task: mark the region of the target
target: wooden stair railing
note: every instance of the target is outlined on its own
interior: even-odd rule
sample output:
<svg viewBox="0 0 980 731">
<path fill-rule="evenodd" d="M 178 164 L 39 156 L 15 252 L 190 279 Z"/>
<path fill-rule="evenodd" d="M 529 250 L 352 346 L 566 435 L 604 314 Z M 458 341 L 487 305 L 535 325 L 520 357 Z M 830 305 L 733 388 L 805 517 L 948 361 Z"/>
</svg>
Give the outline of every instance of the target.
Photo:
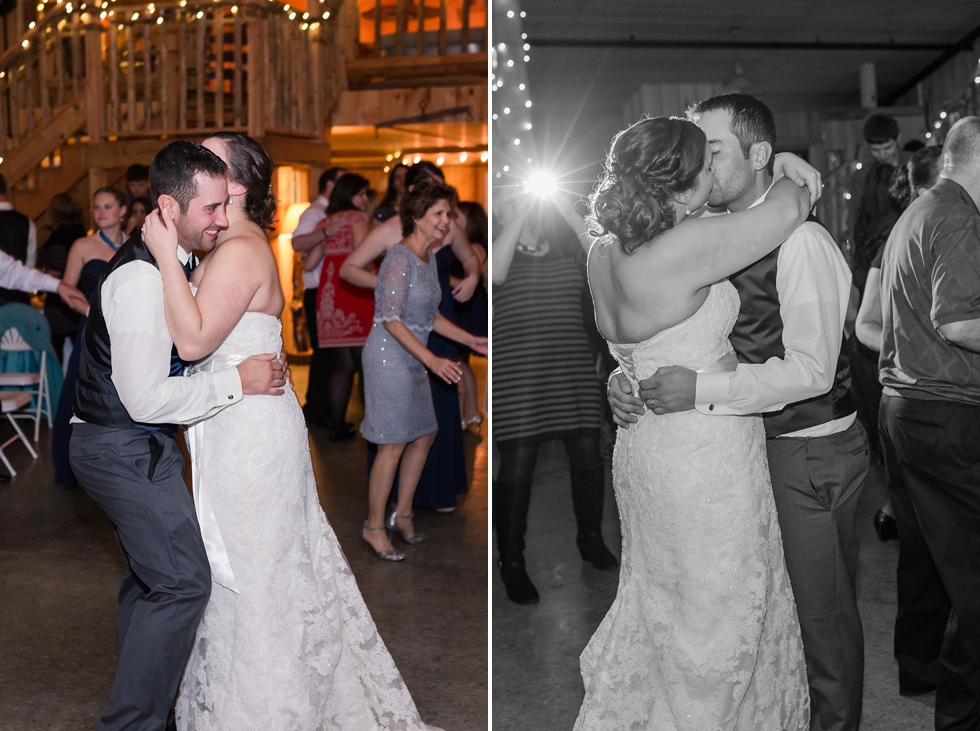
<svg viewBox="0 0 980 731">
<path fill-rule="evenodd" d="M 52 176 L 38 165 L 57 159 L 73 162 L 54 187 L 68 190 L 98 164 L 93 150 L 120 141 L 155 143 L 174 137 L 200 137 L 219 129 L 244 132 L 258 139 L 270 134 L 302 140 L 306 144 L 325 144 L 326 116 L 344 86 L 341 56 L 332 46 L 334 29 L 316 22 L 298 22 L 274 3 L 167 0 L 148 4 L 62 2 L 54 6 L 23 35 L 17 44 L 0 55 L 0 171 L 18 194 L 18 201 L 34 198 L 30 191 Z M 82 155 L 66 154 L 69 148 L 84 142 Z M 46 185 L 43 192 L 48 199 L 58 191 Z"/>
</svg>

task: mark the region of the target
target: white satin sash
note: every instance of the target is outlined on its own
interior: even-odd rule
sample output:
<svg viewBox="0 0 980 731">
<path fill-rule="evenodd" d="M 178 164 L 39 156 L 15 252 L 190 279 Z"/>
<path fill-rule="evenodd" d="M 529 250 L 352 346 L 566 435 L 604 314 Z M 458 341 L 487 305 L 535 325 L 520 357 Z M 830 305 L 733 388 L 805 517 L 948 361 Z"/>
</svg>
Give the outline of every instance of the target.
<svg viewBox="0 0 980 731">
<path fill-rule="evenodd" d="M 221 535 L 220 528 L 208 495 L 206 483 L 200 479 L 199 465 L 203 462 L 206 429 L 213 428 L 209 419 L 205 419 L 192 425 L 186 429 L 186 438 L 192 461 L 192 486 L 195 505 L 202 536 L 214 581 L 237 594 L 239 591 L 231 565 L 229 556 Z M 212 372 L 235 366 L 242 361 L 245 357 L 226 354 L 215 354 L 207 361 L 188 368 L 188 375 L 199 372 Z"/>
</svg>

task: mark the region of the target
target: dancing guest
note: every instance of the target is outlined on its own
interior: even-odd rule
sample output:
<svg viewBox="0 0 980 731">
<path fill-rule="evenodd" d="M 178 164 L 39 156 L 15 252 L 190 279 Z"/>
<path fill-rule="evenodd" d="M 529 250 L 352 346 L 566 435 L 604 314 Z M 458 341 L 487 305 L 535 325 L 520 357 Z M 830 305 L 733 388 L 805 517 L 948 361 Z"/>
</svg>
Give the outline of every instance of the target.
<svg viewBox="0 0 980 731">
<path fill-rule="evenodd" d="M 488 258 L 488 218 L 481 204 L 471 201 L 460 201 L 456 207 L 455 220 L 464 231 L 467 238 L 481 262 L 483 277 L 473 297 L 467 303 L 452 302 L 455 315 L 454 321 L 466 331 L 479 335 L 488 335 L 488 297 L 485 285 L 486 270 Z M 463 429 L 482 423 L 483 418 L 479 410 L 476 381 L 469 361 L 472 351 L 461 345 L 457 351 L 463 374 L 458 384 L 461 422 Z M 459 272 L 453 272 L 458 276 Z"/>
<path fill-rule="evenodd" d="M 125 196 L 117 189 L 110 187 L 98 189 L 93 197 L 93 219 L 97 227 L 95 233 L 78 240 L 71 247 L 63 279 L 65 283 L 79 288 L 85 296 L 86 303 L 77 303 L 74 309 L 82 316 L 78 325 L 76 343 L 80 344 L 88 313 L 88 305 L 92 300 L 97 286 L 110 260 L 125 240 L 121 225 L 126 215 Z M 67 486 L 77 485 L 69 460 L 69 447 L 72 431 L 71 423 L 81 348 L 75 347 L 69 357 L 64 383 L 54 419 L 52 431 L 52 453 L 56 484 Z"/>
<path fill-rule="evenodd" d="M 81 205 L 68 192 L 53 196 L 48 206 L 47 217 L 52 229 L 51 234 L 38 251 L 38 263 L 49 274 L 60 279 L 64 274 L 70 249 L 75 241 L 86 236 L 86 230 L 83 225 L 83 213 Z M 50 326 L 54 351 L 63 359 L 65 341 L 71 343 L 70 339 L 78 330 L 79 315 L 56 294 L 50 294 L 45 298 L 44 314 Z"/>
<path fill-rule="evenodd" d="M 438 430 L 414 495 L 414 506 L 452 512 L 455 508 L 456 496 L 467 490 L 466 461 L 456 384 L 447 382 L 436 375 L 429 375 Z M 480 263 L 462 230 L 455 222 L 451 222 L 449 231 L 441 245 L 450 251 L 438 251 L 437 268 L 443 298 L 439 311 L 445 316 L 453 311 L 446 302 L 450 299 L 461 302 L 471 299 L 480 281 Z M 371 232 L 360 247 L 345 260 L 340 273 L 345 280 L 362 287 L 375 287 L 377 276 L 372 270 L 372 262 L 402 240 L 401 221 L 396 218 L 380 224 Z M 406 180 L 409 192 L 422 181 L 429 180 L 443 184 L 444 178 L 441 169 L 429 162 L 423 161 L 410 168 Z M 439 356 L 457 360 L 456 345 L 434 334 L 429 341 L 429 348 Z M 465 276 L 454 286 L 450 284 L 448 273 L 453 256 L 461 264 Z M 371 447 L 368 454 L 369 469 L 377 452 Z"/>
<path fill-rule="evenodd" d="M 977 476 L 980 472 L 980 323 L 978 276 L 980 259 L 980 117 L 965 117 L 951 127 L 943 147 L 943 168 L 939 181 L 909 206 L 894 227 L 886 245 L 881 268 L 882 342 L 880 362 L 882 386 L 881 418 L 889 491 L 895 511 L 900 544 L 897 574 L 898 600 L 894 646 L 899 668 L 899 693 L 910 697 L 935 691 L 935 729 L 980 729 L 980 569 L 980 504 L 977 500 Z"/>
<path fill-rule="evenodd" d="M 377 222 L 384 222 L 398 215 L 399 207 L 406 191 L 406 179 L 409 167 L 399 162 L 389 171 L 388 185 L 384 198 L 374 212 L 373 219 Z"/>
<path fill-rule="evenodd" d="M 365 438 L 379 446 L 369 479 L 369 512 L 361 537 L 379 559 L 400 562 L 406 555 L 394 549 L 392 539 L 398 534 L 408 544 L 420 544 L 425 536 L 414 531 L 412 506 L 414 493 L 438 428 L 426 369 L 450 384 L 460 380 L 460 366 L 453 360 L 437 356 L 425 346 L 433 331 L 486 355 L 487 339 L 470 335 L 438 313 L 440 294 L 435 257 L 431 250 L 443 241 L 450 229 L 450 212 L 455 200 L 455 190 L 438 182 L 427 180 L 416 185 L 404 198 L 399 215 L 404 238 L 387 253 L 376 279 L 374 324 L 363 351 L 365 386 L 365 418 L 360 427 Z M 400 473 L 397 505 L 386 522 L 384 513 L 397 469 Z"/>
<path fill-rule="evenodd" d="M 326 210 L 327 218 L 322 220 L 317 230 L 324 230 L 329 222 L 337 231 L 303 254 L 304 271 L 320 270 L 316 308 L 317 341 L 319 349 L 327 352 L 327 391 L 329 407 L 330 439 L 335 441 L 354 437 L 353 427 L 345 419 L 355 373 L 360 367 L 361 349 L 371 329 L 374 306 L 373 290 L 352 285 L 339 277 L 339 269 L 344 260 L 367 236 L 369 225 L 364 209 L 367 203 L 368 180 L 357 174 L 347 173 L 337 180 Z"/>
<path fill-rule="evenodd" d="M 321 272 L 319 268 L 303 272 L 303 304 L 307 330 L 313 353 L 310 361 L 307 392 L 303 410 L 309 426 L 332 429 L 329 413 L 328 385 L 329 354 L 318 347 L 316 319 L 316 301 Z M 318 181 L 318 197 L 301 215 L 295 229 L 292 233 L 291 243 L 295 252 L 302 254 L 323 241 L 325 235 L 331 235 L 337 232 L 329 227 L 324 230 L 316 230 L 317 224 L 327 217 L 326 211 L 335 183 L 346 171 L 336 166 L 323 172 Z"/>
<path fill-rule="evenodd" d="M 501 459 L 493 491 L 493 518 L 497 534 L 500 574 L 510 600 L 521 605 L 537 602 L 540 596 L 525 569 L 524 548 L 532 480 L 541 442 L 561 439 L 569 460 L 572 501 L 577 523 L 577 543 L 582 559 L 602 570 L 613 570 L 618 564 L 602 539 L 601 527 L 606 469 L 599 445 L 602 418 L 602 392 L 589 347 L 582 308 L 586 290 L 584 223 L 567 202 L 535 202 L 530 212 L 523 207 L 527 203 L 510 201 L 500 204 L 504 229 L 493 241 L 494 327 L 493 433 Z"/>
<path fill-rule="evenodd" d="M 942 147 L 927 147 L 915 152 L 892 186 L 893 195 L 899 202 L 903 210 L 938 181 L 942 165 Z M 863 296 L 855 324 L 855 336 L 863 346 L 877 354 L 881 351 L 882 328 L 881 297 L 881 265 L 885 246 L 881 246 L 869 269 Z M 879 540 L 883 542 L 899 538 L 892 504 L 889 498 L 874 517 L 873 523 Z M 877 380 L 877 407 L 880 403 L 882 390 Z M 881 440 L 886 438 L 879 430 L 870 434 L 879 434 Z M 878 425 L 877 412 L 874 425 Z"/>
</svg>

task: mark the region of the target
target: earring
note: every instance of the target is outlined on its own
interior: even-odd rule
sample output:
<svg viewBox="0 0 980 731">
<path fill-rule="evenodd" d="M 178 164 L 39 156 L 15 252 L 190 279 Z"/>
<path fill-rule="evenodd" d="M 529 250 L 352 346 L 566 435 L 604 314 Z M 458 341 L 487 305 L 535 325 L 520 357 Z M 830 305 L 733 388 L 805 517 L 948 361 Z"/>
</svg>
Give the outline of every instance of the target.
<svg viewBox="0 0 980 731">
<path fill-rule="evenodd" d="M 689 207 L 685 207 L 685 216 L 689 216 L 691 213 Z"/>
</svg>

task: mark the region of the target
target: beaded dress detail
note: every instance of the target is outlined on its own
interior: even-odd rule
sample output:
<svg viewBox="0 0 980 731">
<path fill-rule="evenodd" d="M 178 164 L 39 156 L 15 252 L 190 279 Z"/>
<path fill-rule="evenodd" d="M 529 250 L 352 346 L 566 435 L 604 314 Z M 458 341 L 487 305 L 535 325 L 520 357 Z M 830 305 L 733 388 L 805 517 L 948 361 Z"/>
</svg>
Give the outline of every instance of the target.
<svg viewBox="0 0 980 731">
<path fill-rule="evenodd" d="M 661 416 L 647 412 L 629 429 L 619 429 L 613 459 L 614 487 L 622 525 L 623 548 L 617 597 L 580 658 L 586 694 L 574 729 L 584 731 L 639 729 L 668 731 L 804 731 L 809 725 L 809 696 L 799 624 L 785 563 L 767 464 L 764 428 L 760 417 L 704 415 L 694 410 Z M 739 295 L 727 280 L 712 286 L 703 306 L 688 319 L 638 344 L 608 344 L 634 388 L 662 366 L 677 365 L 695 370 L 708 368 L 732 350 L 728 337 L 739 311 Z"/>
</svg>

